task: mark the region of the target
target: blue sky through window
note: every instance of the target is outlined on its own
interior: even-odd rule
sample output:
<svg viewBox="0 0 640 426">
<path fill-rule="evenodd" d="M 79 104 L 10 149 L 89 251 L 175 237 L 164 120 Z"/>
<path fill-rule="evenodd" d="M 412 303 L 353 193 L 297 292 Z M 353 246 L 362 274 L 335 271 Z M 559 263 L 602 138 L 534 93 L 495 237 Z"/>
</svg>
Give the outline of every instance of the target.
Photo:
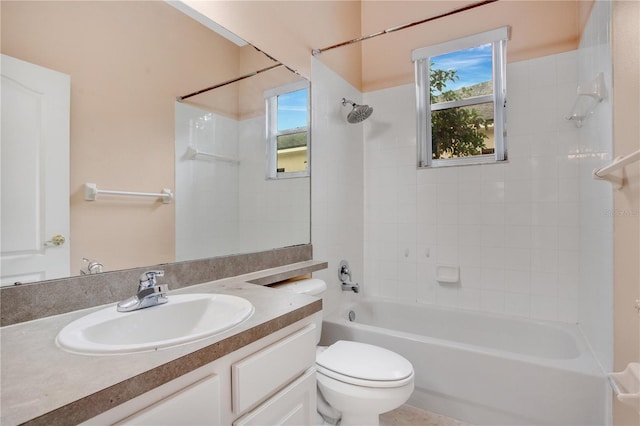
<svg viewBox="0 0 640 426">
<path fill-rule="evenodd" d="M 463 87 L 468 87 L 481 82 L 492 81 L 492 47 L 490 43 L 482 46 L 457 51 L 437 56 L 431 57 L 430 60 L 433 63 L 432 68 L 437 69 L 450 70 L 452 69 L 457 71 L 458 80 L 447 83 L 446 90 L 457 90 Z"/>
<path fill-rule="evenodd" d="M 277 113 L 278 123 L 277 127 L 278 131 L 307 126 L 307 107 L 308 103 L 307 98 L 308 89 L 303 89 L 297 91 L 286 93 L 278 96 L 278 109 Z"/>
</svg>

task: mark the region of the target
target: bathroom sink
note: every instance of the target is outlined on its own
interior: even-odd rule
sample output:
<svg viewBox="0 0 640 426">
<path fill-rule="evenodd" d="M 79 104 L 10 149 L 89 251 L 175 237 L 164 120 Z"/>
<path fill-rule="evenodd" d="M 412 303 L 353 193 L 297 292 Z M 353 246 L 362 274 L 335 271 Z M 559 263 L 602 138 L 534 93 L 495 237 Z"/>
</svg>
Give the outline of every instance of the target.
<svg viewBox="0 0 640 426">
<path fill-rule="evenodd" d="M 236 296 L 221 294 L 186 294 L 184 295 L 169 295 L 168 303 L 125 313 L 119 312 L 112 306 L 89 314 L 70 323 L 62 329 L 56 338 L 57 345 L 68 352 L 92 355 L 124 354 L 155 350 L 192 342 L 223 332 L 247 320 L 254 312 L 254 306 L 245 299 Z"/>
</svg>

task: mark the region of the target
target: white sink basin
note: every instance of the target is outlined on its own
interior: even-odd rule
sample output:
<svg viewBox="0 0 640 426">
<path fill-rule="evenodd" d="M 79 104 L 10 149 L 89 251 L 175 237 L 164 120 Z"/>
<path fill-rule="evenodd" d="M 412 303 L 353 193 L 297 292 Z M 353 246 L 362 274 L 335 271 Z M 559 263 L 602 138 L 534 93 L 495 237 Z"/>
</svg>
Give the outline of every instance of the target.
<svg viewBox="0 0 640 426">
<path fill-rule="evenodd" d="M 65 350 L 75 353 L 94 355 L 125 354 L 160 349 L 196 341 L 224 331 L 247 320 L 254 312 L 254 306 L 245 299 L 236 296 L 221 294 L 187 294 L 185 295 L 169 295 L 169 301 L 164 304 L 126 313 L 118 312 L 114 306 L 100 310 L 73 321 L 61 330 L 56 339 L 58 346 Z"/>
</svg>

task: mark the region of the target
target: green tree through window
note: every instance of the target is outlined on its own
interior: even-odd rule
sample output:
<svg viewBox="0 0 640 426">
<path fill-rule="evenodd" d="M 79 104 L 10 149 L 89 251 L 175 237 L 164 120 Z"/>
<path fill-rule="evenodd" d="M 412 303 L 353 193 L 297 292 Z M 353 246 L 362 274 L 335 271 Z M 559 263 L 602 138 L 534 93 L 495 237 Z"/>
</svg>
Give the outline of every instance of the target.
<svg viewBox="0 0 640 426">
<path fill-rule="evenodd" d="M 489 137 L 480 131 L 481 128 L 486 128 L 489 120 L 483 118 L 474 107 L 461 107 L 459 108 L 449 108 L 433 112 L 431 119 L 432 127 L 432 155 L 434 159 L 461 157 L 484 154 L 482 149 L 486 149 L 485 141 Z M 472 89 L 464 87 L 458 90 L 445 90 L 448 82 L 456 82 L 459 78 L 456 70 L 448 70 L 436 69 L 431 62 L 430 75 L 430 95 L 432 104 L 459 100 L 473 96 Z"/>
<path fill-rule="evenodd" d="M 489 163 L 506 160 L 505 129 L 506 89 L 506 44 L 509 34 L 509 27 L 501 27 L 493 30 L 412 50 L 412 59 L 416 67 L 417 123 L 417 166 L 423 168 Z"/>
</svg>

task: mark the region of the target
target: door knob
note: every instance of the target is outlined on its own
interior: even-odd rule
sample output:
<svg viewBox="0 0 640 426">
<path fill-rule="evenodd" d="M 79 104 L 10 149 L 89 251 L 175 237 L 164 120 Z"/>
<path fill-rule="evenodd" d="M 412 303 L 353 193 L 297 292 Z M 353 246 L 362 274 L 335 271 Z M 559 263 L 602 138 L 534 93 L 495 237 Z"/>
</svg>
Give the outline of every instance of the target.
<svg viewBox="0 0 640 426">
<path fill-rule="evenodd" d="M 51 240 L 45 242 L 44 245 L 47 246 L 59 246 L 64 244 L 66 240 L 64 236 L 60 234 L 58 234 L 53 236 Z"/>
</svg>

